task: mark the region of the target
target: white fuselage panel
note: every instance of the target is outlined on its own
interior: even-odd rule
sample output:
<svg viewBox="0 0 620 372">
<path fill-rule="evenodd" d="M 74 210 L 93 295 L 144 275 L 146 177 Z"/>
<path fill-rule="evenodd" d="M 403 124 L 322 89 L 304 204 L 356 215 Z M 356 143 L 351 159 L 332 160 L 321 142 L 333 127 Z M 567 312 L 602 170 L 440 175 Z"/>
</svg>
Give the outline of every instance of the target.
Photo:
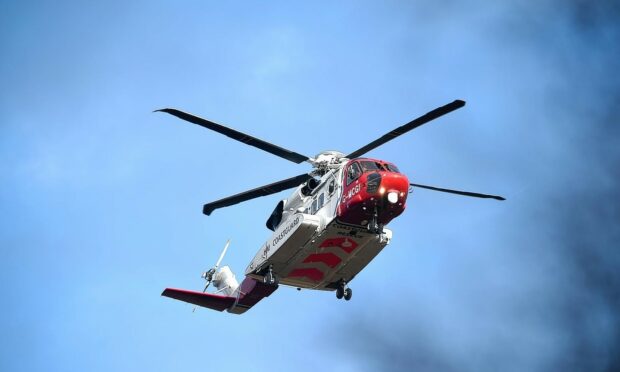
<svg viewBox="0 0 620 372">
<path fill-rule="evenodd" d="M 262 247 L 246 271 L 246 275 L 261 279 L 260 271 L 272 264 L 272 271 L 281 279 L 279 283 L 302 288 L 323 289 L 328 290 L 335 289 L 335 283 L 341 280 L 350 281 L 390 242 L 392 235 L 391 230 L 385 228 L 382 234 L 369 233 L 367 229 L 338 223 L 334 219 L 323 228 L 320 216 L 298 213 L 289 217 L 286 221 L 282 223 L 270 239 Z"/>
<path fill-rule="evenodd" d="M 310 239 L 320 230 L 321 222 L 321 218 L 317 216 L 300 213 L 296 213 L 291 215 L 279 225 L 270 239 L 265 242 L 254 258 L 246 269 L 246 275 L 250 275 L 271 265 L 276 273 L 299 251 L 299 248 L 305 246 Z"/>
</svg>

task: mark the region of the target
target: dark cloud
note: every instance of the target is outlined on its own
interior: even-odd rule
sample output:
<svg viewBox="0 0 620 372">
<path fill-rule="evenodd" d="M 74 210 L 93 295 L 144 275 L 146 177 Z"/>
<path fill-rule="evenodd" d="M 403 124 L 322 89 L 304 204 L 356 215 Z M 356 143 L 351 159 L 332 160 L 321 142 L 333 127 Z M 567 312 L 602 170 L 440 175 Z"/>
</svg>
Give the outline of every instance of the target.
<svg viewBox="0 0 620 372">
<path fill-rule="evenodd" d="M 620 121 L 620 80 L 617 73 L 620 63 L 617 56 L 620 44 L 620 4 L 612 1 L 597 2 L 577 1 L 569 8 L 569 25 L 574 26 L 574 32 L 570 35 L 576 42 L 576 61 L 566 69 L 572 75 L 562 100 L 553 109 L 574 112 L 575 122 L 568 124 L 580 126 L 580 139 L 575 144 L 577 152 L 583 156 L 583 167 L 577 168 L 571 180 L 577 187 L 558 185 L 558 193 L 551 227 L 557 230 L 562 238 L 554 248 L 567 257 L 570 265 L 567 269 L 574 275 L 574 281 L 568 285 L 564 292 L 565 302 L 559 314 L 571 337 L 570 357 L 564 359 L 563 369 L 618 371 L 620 367 L 620 251 L 616 248 L 620 238 L 620 129 L 617 125 Z"/>
<path fill-rule="evenodd" d="M 515 4 L 506 5 L 492 24 L 497 27 L 494 34 L 488 36 L 490 43 L 507 42 L 553 69 L 546 75 L 530 76 L 532 85 L 545 85 L 543 111 L 532 115 L 542 117 L 549 134 L 569 146 L 570 155 L 552 166 L 538 190 L 529 189 L 528 204 L 518 208 L 515 227 L 527 227 L 521 232 L 529 238 L 519 240 L 506 236 L 497 238 L 509 240 L 506 256 L 519 258 L 503 264 L 516 266 L 531 259 L 541 278 L 528 282 L 530 273 L 522 273 L 512 278 L 516 287 L 504 293 L 474 293 L 464 301 L 454 300 L 453 305 L 479 309 L 488 308 L 488 312 L 460 316 L 459 322 L 472 323 L 463 327 L 439 313 L 429 315 L 418 310 L 425 305 L 412 300 L 404 309 L 386 309 L 390 314 L 378 317 L 363 313 L 344 322 L 346 330 L 338 328 L 336 333 L 346 352 L 356 355 L 363 370 L 453 371 L 523 370 L 620 371 L 620 182 L 620 48 L 620 4 L 615 1 L 575 1 L 571 2 L 549 1 L 535 6 Z M 527 177 L 541 176 L 533 171 Z M 454 311 L 466 312 L 465 307 Z"/>
</svg>

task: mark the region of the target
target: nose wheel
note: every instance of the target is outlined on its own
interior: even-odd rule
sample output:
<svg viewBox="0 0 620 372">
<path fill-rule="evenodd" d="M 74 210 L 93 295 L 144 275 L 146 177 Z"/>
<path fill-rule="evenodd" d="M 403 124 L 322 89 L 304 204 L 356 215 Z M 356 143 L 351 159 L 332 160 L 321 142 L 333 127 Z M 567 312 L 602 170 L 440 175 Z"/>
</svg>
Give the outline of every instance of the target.
<svg viewBox="0 0 620 372">
<path fill-rule="evenodd" d="M 367 228 L 370 233 L 377 234 L 382 234 L 383 232 L 383 225 L 378 223 L 378 215 L 376 207 L 373 214 L 373 215 L 370 221 L 367 226 Z"/>
<path fill-rule="evenodd" d="M 341 299 L 343 298 L 347 301 L 351 300 L 352 294 L 352 289 L 348 287 L 345 281 L 343 281 L 345 280 L 341 281 L 336 290 L 336 295 L 337 299 Z"/>
</svg>

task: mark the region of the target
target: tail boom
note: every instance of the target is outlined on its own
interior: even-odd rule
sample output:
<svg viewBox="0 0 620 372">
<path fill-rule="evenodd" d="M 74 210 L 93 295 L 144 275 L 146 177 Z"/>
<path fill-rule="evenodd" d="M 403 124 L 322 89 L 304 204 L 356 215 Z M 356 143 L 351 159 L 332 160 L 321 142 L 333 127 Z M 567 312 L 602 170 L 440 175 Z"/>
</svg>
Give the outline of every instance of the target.
<svg viewBox="0 0 620 372">
<path fill-rule="evenodd" d="M 267 297 L 277 289 L 278 285 L 273 285 L 265 284 L 260 281 L 250 277 L 246 277 L 232 296 L 227 296 L 173 288 L 166 288 L 162 293 L 163 296 L 219 311 L 227 310 L 229 313 L 240 314 L 245 312 L 258 303 L 262 299 Z"/>
</svg>

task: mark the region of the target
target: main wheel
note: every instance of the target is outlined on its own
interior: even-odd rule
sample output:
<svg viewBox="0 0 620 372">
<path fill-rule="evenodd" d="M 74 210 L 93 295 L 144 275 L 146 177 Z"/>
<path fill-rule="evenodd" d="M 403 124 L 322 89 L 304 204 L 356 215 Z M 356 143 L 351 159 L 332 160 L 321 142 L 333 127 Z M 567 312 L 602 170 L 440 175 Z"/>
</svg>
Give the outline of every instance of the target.
<svg viewBox="0 0 620 372">
<path fill-rule="evenodd" d="M 348 301 L 350 300 L 352 296 L 352 292 L 351 288 L 346 288 L 346 290 L 344 290 L 344 298 L 347 302 Z"/>
<path fill-rule="evenodd" d="M 340 286 L 336 289 L 336 295 L 337 299 L 342 299 L 345 293 L 344 287 Z"/>
<path fill-rule="evenodd" d="M 263 283 L 265 284 L 272 285 L 274 281 L 274 276 L 272 272 L 268 272 L 263 278 Z"/>
</svg>

